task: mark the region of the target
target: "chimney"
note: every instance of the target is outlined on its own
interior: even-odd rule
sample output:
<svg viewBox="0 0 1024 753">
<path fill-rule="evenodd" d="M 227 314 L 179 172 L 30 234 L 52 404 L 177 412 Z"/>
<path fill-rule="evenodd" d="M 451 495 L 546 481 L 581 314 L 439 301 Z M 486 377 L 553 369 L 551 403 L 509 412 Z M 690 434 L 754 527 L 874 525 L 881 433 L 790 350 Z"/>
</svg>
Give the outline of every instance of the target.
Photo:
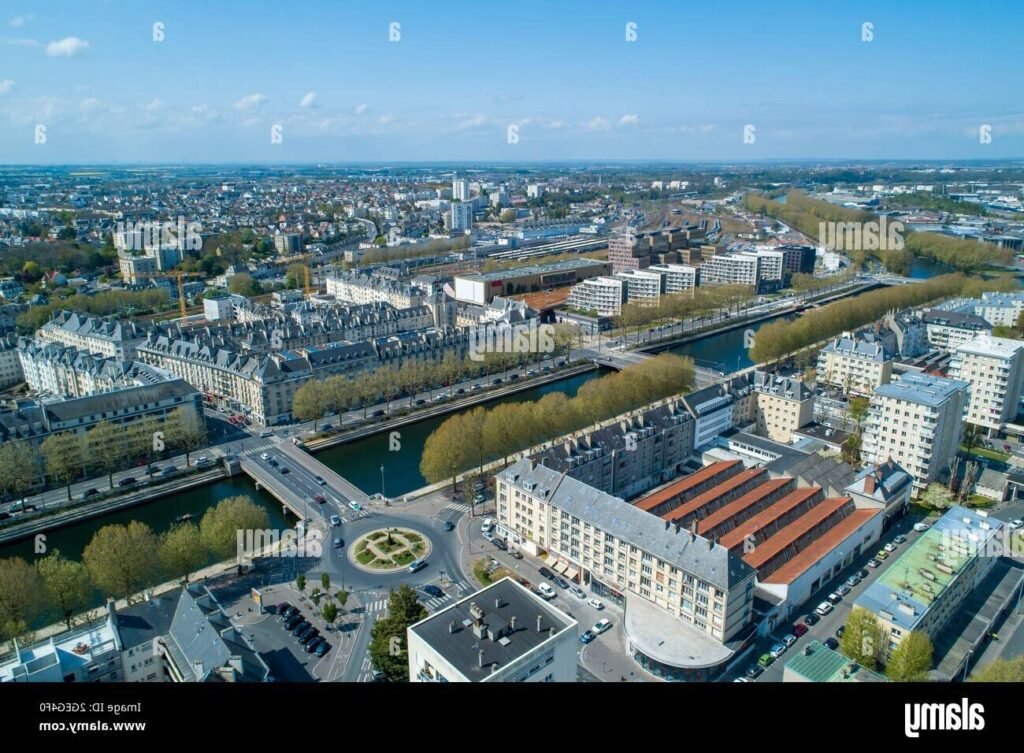
<svg viewBox="0 0 1024 753">
<path fill-rule="evenodd" d="M 556 634 L 556 630 L 554 626 L 550 626 L 548 630 L 549 636 L 553 638 Z"/>
<path fill-rule="evenodd" d="M 479 668 L 484 668 L 484 649 L 479 649 L 478 652 L 478 664 Z"/>
<path fill-rule="evenodd" d="M 804 656 L 810 656 L 812 652 L 811 645 L 807 644 L 804 648 L 803 652 Z"/>
<path fill-rule="evenodd" d="M 541 632 L 542 630 L 542 615 L 537 615 L 537 632 Z"/>
<path fill-rule="evenodd" d="M 452 634 L 456 632 L 456 628 L 457 624 L 455 620 L 451 620 L 449 623 L 449 633 Z"/>
<path fill-rule="evenodd" d="M 503 605 L 502 604 L 500 597 L 496 597 L 494 601 L 495 601 L 495 609 L 501 609 L 499 608 Z"/>
<path fill-rule="evenodd" d="M 865 486 L 864 484 L 865 493 L 870 495 L 874 493 L 876 489 L 876 479 L 874 474 L 870 474 L 865 477 Z"/>
<path fill-rule="evenodd" d="M 666 519 L 665 522 L 665 530 L 667 531 L 669 529 L 672 524 L 670 520 Z"/>
<path fill-rule="evenodd" d="M 512 615 L 510 619 L 510 632 L 511 632 L 515 631 L 516 627 L 516 622 L 517 620 L 515 615 Z"/>
</svg>

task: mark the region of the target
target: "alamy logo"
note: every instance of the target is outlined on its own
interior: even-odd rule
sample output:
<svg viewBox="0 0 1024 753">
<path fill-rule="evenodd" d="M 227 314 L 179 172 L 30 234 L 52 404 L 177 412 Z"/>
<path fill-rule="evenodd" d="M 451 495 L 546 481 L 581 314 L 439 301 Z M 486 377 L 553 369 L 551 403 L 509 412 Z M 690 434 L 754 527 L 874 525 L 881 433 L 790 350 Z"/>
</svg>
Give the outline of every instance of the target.
<svg viewBox="0 0 1024 753">
<path fill-rule="evenodd" d="M 303 557 L 320 558 L 323 553 L 322 543 L 324 536 L 318 529 L 314 528 L 304 535 L 297 530 L 287 529 L 281 531 L 274 529 L 237 529 L 236 534 L 236 554 L 239 559 L 256 556 L 285 558 L 290 557 Z"/>
<path fill-rule="evenodd" d="M 198 222 L 186 222 L 184 218 L 179 216 L 175 222 L 153 222 L 143 221 L 133 222 L 117 221 L 115 232 L 115 243 L 127 251 L 142 251 L 172 247 L 182 251 L 201 251 L 203 243 L 201 234 L 203 226 Z"/>
<path fill-rule="evenodd" d="M 554 329 L 550 324 L 538 324 L 535 320 L 531 320 L 528 325 L 514 328 L 481 327 L 473 329 L 470 333 L 468 350 L 469 358 L 474 361 L 484 361 L 487 353 L 517 353 L 522 354 L 553 353 L 555 348 Z"/>
<path fill-rule="evenodd" d="M 958 703 L 905 703 L 905 735 L 909 738 L 918 738 L 923 731 L 982 731 L 985 726 L 983 705 L 979 703 L 970 703 L 965 697 Z"/>
<path fill-rule="evenodd" d="M 903 223 L 898 221 L 889 222 L 885 216 L 877 222 L 819 222 L 819 245 L 829 250 L 864 251 L 898 251 L 904 248 L 903 234 L 905 230 Z"/>
</svg>

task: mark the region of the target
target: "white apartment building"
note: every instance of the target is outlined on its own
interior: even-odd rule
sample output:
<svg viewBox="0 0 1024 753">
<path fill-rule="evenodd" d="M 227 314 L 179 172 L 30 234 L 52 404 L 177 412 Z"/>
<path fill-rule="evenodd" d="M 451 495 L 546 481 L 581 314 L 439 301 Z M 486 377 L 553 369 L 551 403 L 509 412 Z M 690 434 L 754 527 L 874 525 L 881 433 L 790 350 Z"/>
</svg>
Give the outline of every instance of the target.
<svg viewBox="0 0 1024 753">
<path fill-rule="evenodd" d="M 785 271 L 785 254 L 780 251 L 760 249 L 753 255 L 760 258 L 760 264 L 759 281 L 763 280 L 782 281 Z"/>
<path fill-rule="evenodd" d="M 527 189 L 527 197 L 530 198 L 539 199 L 543 197 L 545 192 L 545 186 L 542 184 L 528 184 Z"/>
<path fill-rule="evenodd" d="M 459 202 L 467 202 L 470 198 L 470 191 L 469 182 L 464 179 L 454 179 L 452 183 L 452 199 Z"/>
<path fill-rule="evenodd" d="M 966 381 L 908 372 L 897 381 L 877 387 L 872 395 L 869 413 L 864 425 L 861 450 L 864 461 L 878 464 L 893 459 L 913 477 L 915 498 L 931 482 L 948 470 L 949 461 L 957 453 L 962 435 L 964 414 L 970 400 L 971 385 Z"/>
<path fill-rule="evenodd" d="M 1018 413 L 1024 384 L 1024 345 L 1021 341 L 995 337 L 986 334 L 978 336 L 957 348 L 951 361 L 949 371 L 951 377 L 971 383 L 971 398 L 965 421 L 988 429 L 992 433 L 1005 427 L 1006 423 L 1013 421 Z"/>
<path fill-rule="evenodd" d="M 670 294 L 693 291 L 699 283 L 700 277 L 698 267 L 679 264 L 659 264 L 648 267 L 645 271 L 660 273 L 664 278 L 664 294 Z"/>
<path fill-rule="evenodd" d="M 980 303 L 975 306 L 974 313 L 994 326 L 1002 326 L 1011 327 L 1015 326 L 1024 310 L 1024 293 L 1006 293 L 984 292 Z"/>
<path fill-rule="evenodd" d="M 979 334 L 991 333 L 992 325 L 984 319 L 974 314 L 966 314 L 954 311 L 948 311 L 937 309 L 933 309 L 923 313 L 922 318 L 925 324 L 928 342 L 933 347 L 952 353 L 960 346 L 973 339 Z"/>
<path fill-rule="evenodd" d="M 405 309 L 422 305 L 426 297 L 424 291 L 420 288 L 378 276 L 340 272 L 326 279 L 326 292 L 340 302 L 363 304 L 378 302 L 385 302 L 398 309 Z"/>
<path fill-rule="evenodd" d="M 506 577 L 430 615 L 406 629 L 410 682 L 576 682 L 577 622 L 512 579 Z"/>
<path fill-rule="evenodd" d="M 587 311 L 596 311 L 599 316 L 617 316 L 621 311 L 622 304 L 626 302 L 628 294 L 628 282 L 623 278 L 602 276 L 589 279 L 575 285 L 571 290 L 566 303 L 568 307 L 581 309 Z"/>
<path fill-rule="evenodd" d="M 128 284 L 134 284 L 143 279 L 156 275 L 158 271 L 157 259 L 151 256 L 143 254 L 133 254 L 129 252 L 119 251 L 118 256 L 119 271 L 122 281 Z"/>
<path fill-rule="evenodd" d="M 450 208 L 449 226 L 452 231 L 464 231 L 471 230 L 473 225 L 473 220 L 474 208 L 472 203 L 467 201 L 453 203 Z"/>
<path fill-rule="evenodd" d="M 663 275 L 645 270 L 626 270 L 613 276 L 626 281 L 627 287 L 626 297 L 627 301 L 656 303 L 664 291 L 665 280 Z"/>
<path fill-rule="evenodd" d="M 871 395 L 875 388 L 891 381 L 894 361 L 894 357 L 881 340 L 870 333 L 851 333 L 847 332 L 831 341 L 820 351 L 816 370 L 818 383 L 840 388 L 852 394 Z"/>
<path fill-rule="evenodd" d="M 17 341 L 14 336 L 0 337 L 0 388 L 10 387 L 24 381 L 24 375 L 17 347 Z"/>
<path fill-rule="evenodd" d="M 731 284 L 757 286 L 761 279 L 761 257 L 751 254 L 717 254 L 701 264 L 701 284 Z"/>
<path fill-rule="evenodd" d="M 47 342 L 55 342 L 87 352 L 112 357 L 122 361 L 134 360 L 136 348 L 143 342 L 148 331 L 129 320 L 105 319 L 69 311 L 63 310 L 54 314 L 50 321 L 41 327 L 36 334 L 38 339 Z"/>
</svg>

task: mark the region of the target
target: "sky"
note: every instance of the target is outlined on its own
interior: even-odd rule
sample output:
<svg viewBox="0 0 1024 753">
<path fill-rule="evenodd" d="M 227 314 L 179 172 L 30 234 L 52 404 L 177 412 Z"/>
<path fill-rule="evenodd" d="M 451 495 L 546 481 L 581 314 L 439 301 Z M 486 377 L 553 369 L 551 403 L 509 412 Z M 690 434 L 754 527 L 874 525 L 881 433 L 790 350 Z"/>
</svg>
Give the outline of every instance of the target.
<svg viewBox="0 0 1024 753">
<path fill-rule="evenodd" d="M 0 164 L 90 164 L 105 163 L 495 161 L 591 160 L 750 161 L 775 159 L 912 160 L 1010 159 L 1024 157 L 1024 45 L 1024 3 L 1002 0 L 952 2 L 947 0 L 763 2 L 675 0 L 551 0 L 412 2 L 385 0 L 175 0 L 3 0 L 0 8 Z"/>
</svg>

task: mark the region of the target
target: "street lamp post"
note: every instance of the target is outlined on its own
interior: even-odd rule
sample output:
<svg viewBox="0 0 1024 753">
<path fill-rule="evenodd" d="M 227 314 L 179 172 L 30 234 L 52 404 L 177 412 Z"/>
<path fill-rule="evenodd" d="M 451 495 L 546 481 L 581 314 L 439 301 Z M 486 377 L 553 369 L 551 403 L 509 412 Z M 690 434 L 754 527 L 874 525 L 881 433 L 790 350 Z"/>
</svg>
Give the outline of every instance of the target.
<svg viewBox="0 0 1024 753">
<path fill-rule="evenodd" d="M 385 479 L 384 475 L 385 469 L 383 463 L 380 468 L 381 477 L 382 493 L 381 491 L 382 497 L 386 502 Z"/>
</svg>

